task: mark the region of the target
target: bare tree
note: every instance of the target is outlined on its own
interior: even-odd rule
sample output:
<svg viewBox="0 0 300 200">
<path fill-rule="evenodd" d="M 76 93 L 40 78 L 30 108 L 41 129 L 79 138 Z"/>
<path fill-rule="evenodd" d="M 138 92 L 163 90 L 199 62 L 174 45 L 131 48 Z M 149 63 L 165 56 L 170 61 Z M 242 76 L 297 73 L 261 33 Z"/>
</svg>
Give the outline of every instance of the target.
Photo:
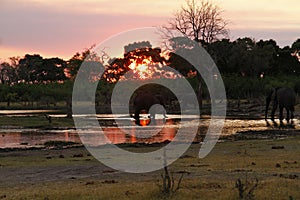
<svg viewBox="0 0 300 200">
<path fill-rule="evenodd" d="M 174 15 L 168 22 L 168 24 L 160 28 L 159 32 L 161 36 L 166 49 L 174 51 L 174 47 L 170 47 L 170 40 L 172 45 L 173 38 L 178 38 L 178 33 L 182 36 L 184 36 L 193 40 L 205 47 L 206 45 L 215 41 L 223 37 L 228 37 L 228 31 L 226 27 L 228 23 L 222 16 L 222 11 L 218 7 L 207 0 L 202 0 L 198 1 L 192 0 L 186 0 L 186 5 L 182 6 Z M 200 108 L 202 108 L 202 87 L 201 78 L 200 74 L 196 73 L 199 83 L 198 87 L 197 96 Z"/>
<path fill-rule="evenodd" d="M 194 1 L 196 0 L 187 0 L 186 5 L 181 7 L 181 9 L 174 14 L 173 18 L 170 19 L 167 25 L 163 26 L 162 28 L 165 39 L 173 37 L 172 31 L 178 32 L 183 35 L 203 45 L 210 43 L 216 40 L 221 36 L 226 37 L 228 36 L 228 30 L 226 29 L 227 21 L 223 19 L 222 15 L 222 11 L 217 6 L 206 0 L 201 0 L 199 4 Z"/>
</svg>

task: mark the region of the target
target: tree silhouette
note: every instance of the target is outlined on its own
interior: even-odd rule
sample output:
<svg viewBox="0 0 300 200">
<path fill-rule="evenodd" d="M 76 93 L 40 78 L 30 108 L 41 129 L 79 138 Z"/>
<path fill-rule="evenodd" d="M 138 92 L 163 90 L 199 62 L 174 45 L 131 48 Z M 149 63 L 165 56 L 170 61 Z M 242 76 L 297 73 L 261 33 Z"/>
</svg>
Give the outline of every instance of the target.
<svg viewBox="0 0 300 200">
<path fill-rule="evenodd" d="M 26 54 L 24 58 L 20 59 L 18 66 L 17 72 L 19 76 L 19 80 L 20 82 L 31 83 L 42 83 L 53 82 L 62 81 L 66 80 L 65 72 L 64 71 L 67 65 L 66 61 L 63 60 L 59 58 L 53 58 L 45 59 L 38 55 L 37 54 L 33 55 Z"/>
<path fill-rule="evenodd" d="M 222 16 L 222 12 L 219 8 L 208 1 L 204 0 L 200 0 L 200 4 L 197 4 L 195 0 L 187 0 L 186 5 L 181 7 L 181 9 L 176 12 L 173 17 L 169 20 L 168 24 L 162 27 L 163 36 L 167 39 L 174 37 L 171 31 L 175 31 L 203 45 L 205 45 L 215 41 L 220 37 L 227 37 L 228 31 L 226 28 L 227 24 L 226 20 L 224 20 Z"/>
<path fill-rule="evenodd" d="M 66 77 L 64 71 L 65 70 L 67 65 L 66 61 L 63 60 L 59 58 L 50 58 L 48 59 L 44 59 L 43 62 L 42 68 L 39 69 L 39 73 L 38 73 L 41 77 L 40 76 L 40 81 L 47 82 L 53 82 L 62 81 L 66 80 Z"/>
<path fill-rule="evenodd" d="M 5 84 L 9 85 L 14 84 L 17 80 L 17 72 L 16 67 L 7 62 L 4 62 L 0 64 L 0 84 Z"/>
<path fill-rule="evenodd" d="M 139 79 L 144 77 L 137 77 L 135 66 L 146 64 L 144 65 L 148 67 L 145 73 L 152 73 L 146 77 L 146 74 L 144 78 L 149 78 L 154 78 L 158 76 L 162 76 L 166 75 L 165 71 L 160 69 L 167 60 L 161 55 L 161 49 L 157 48 L 153 48 L 149 41 L 144 41 L 142 42 L 136 42 L 132 44 L 129 44 L 124 47 L 124 56 L 121 58 L 116 58 L 112 59 L 108 62 L 109 64 L 105 66 L 105 71 L 101 78 L 109 82 L 117 82 L 120 78 L 131 79 Z M 154 73 L 161 73 L 159 75 Z M 126 77 L 123 76 L 126 74 Z M 141 73 L 138 75 L 142 75 Z"/>
<path fill-rule="evenodd" d="M 39 76 L 37 74 L 40 68 L 42 68 L 43 60 L 43 58 L 39 55 L 38 54 L 32 55 L 26 54 L 24 58 L 20 59 L 18 69 L 19 79 L 21 82 L 30 83 L 36 83 L 40 81 L 37 77 Z"/>
</svg>

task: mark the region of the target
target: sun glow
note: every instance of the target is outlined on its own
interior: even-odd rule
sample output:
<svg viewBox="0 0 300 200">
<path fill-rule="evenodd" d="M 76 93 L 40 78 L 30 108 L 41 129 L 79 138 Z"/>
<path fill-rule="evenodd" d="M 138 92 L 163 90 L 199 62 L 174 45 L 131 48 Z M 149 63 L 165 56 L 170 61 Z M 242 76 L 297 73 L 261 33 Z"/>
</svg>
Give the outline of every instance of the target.
<svg viewBox="0 0 300 200">
<path fill-rule="evenodd" d="M 131 63 L 128 67 L 132 70 L 133 76 L 139 79 L 145 80 L 146 79 L 153 78 L 154 73 L 157 71 L 157 64 L 155 64 L 149 59 L 144 59 L 140 62 L 136 62 L 138 61 L 134 59 L 131 59 Z"/>
<path fill-rule="evenodd" d="M 125 53 L 123 58 L 117 58 L 111 61 L 107 67 L 106 71 L 103 77 L 110 82 L 116 82 L 119 80 L 145 80 L 163 78 L 171 79 L 182 78 L 181 73 L 176 73 L 168 67 L 169 62 L 165 55 L 161 53 L 161 50 L 157 48 L 153 49 L 154 48 L 144 48 L 140 49 L 136 49 Z"/>
</svg>

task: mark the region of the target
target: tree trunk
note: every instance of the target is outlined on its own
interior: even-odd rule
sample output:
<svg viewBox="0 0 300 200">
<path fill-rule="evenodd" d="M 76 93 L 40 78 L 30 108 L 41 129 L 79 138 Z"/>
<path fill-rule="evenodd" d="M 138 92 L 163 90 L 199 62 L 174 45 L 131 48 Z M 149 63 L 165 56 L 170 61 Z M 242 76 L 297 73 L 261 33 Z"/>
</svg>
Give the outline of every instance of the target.
<svg viewBox="0 0 300 200">
<path fill-rule="evenodd" d="M 199 84 L 197 93 L 197 97 L 199 105 L 200 111 L 202 108 L 202 84 L 199 80 Z"/>
<path fill-rule="evenodd" d="M 66 105 L 67 109 L 66 113 L 67 111 L 67 118 L 72 118 L 72 99 L 71 98 L 67 98 L 66 101 Z"/>
<path fill-rule="evenodd" d="M 199 105 L 199 106 L 200 112 L 203 106 L 202 99 L 203 101 L 202 96 L 203 91 L 202 89 L 201 74 L 200 76 L 199 71 L 196 76 L 198 81 L 198 86 L 197 90 L 199 90 L 195 92 L 197 92 L 197 98 Z"/>
</svg>

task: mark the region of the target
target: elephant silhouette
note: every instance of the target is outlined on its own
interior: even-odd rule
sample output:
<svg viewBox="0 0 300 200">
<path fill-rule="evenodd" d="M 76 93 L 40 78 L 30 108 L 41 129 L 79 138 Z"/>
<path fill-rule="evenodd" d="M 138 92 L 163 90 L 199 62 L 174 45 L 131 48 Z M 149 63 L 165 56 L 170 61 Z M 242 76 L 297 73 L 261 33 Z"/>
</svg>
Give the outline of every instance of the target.
<svg viewBox="0 0 300 200">
<path fill-rule="evenodd" d="M 268 111 L 271 101 L 273 105 L 271 113 L 271 119 L 276 127 L 277 125 L 274 118 L 275 113 L 279 105 L 279 114 L 280 126 L 283 126 L 283 109 L 285 109 L 287 114 L 286 119 L 288 124 L 291 119 L 291 124 L 293 124 L 294 112 L 294 107 L 296 103 L 296 96 L 294 91 L 290 88 L 278 87 L 279 88 L 275 88 L 267 95 L 266 100 L 265 120 L 268 126 L 269 124 L 267 120 Z"/>
<path fill-rule="evenodd" d="M 140 114 L 143 112 L 149 114 L 150 114 L 150 120 L 153 120 L 155 124 L 155 114 L 158 113 L 163 112 L 160 114 L 163 114 L 164 118 L 166 118 L 165 111 L 165 106 L 163 102 L 162 96 L 158 95 L 154 95 L 149 93 L 141 93 L 136 96 L 133 103 L 134 107 L 134 113 L 135 113 L 133 117 L 135 120 L 135 124 L 137 125 L 141 125 L 140 118 Z M 159 108 L 158 105 L 161 105 Z"/>
</svg>

